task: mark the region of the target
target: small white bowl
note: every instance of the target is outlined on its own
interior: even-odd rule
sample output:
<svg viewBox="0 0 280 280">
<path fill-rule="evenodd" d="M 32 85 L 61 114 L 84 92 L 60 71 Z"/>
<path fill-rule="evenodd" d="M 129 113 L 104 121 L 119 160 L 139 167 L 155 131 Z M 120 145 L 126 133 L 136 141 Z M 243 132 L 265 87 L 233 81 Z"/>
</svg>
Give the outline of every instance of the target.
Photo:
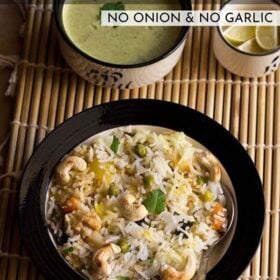
<svg viewBox="0 0 280 280">
<path fill-rule="evenodd" d="M 215 55 L 218 60 L 226 69 L 235 74 L 244 77 L 252 78 L 267 75 L 278 69 L 280 62 L 280 46 L 277 48 L 267 52 L 259 53 L 249 53 L 245 52 L 230 44 L 223 36 L 221 26 L 215 28 L 213 43 L 213 47 Z M 252 4 L 248 1 L 244 4 L 240 4 L 240 0 L 231 0 L 223 6 L 222 10 L 252 10 Z M 260 4 L 256 4 L 256 0 L 252 1 L 255 4 L 254 9 L 257 10 L 280 10 L 279 4 L 276 3 L 272 0 L 260 1 Z"/>
</svg>

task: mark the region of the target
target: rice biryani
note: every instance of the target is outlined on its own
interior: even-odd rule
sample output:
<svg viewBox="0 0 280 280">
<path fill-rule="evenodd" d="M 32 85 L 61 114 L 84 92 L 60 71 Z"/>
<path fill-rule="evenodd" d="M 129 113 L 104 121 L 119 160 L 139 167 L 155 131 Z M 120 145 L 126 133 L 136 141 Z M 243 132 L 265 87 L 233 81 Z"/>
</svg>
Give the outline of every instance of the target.
<svg viewBox="0 0 280 280">
<path fill-rule="evenodd" d="M 145 128 L 129 126 L 115 129 L 97 136 L 80 145 L 63 158 L 57 167 L 49 188 L 46 211 L 49 226 L 56 243 L 58 250 L 70 265 L 89 279 L 114 279 L 118 280 L 141 279 L 188 280 L 193 278 L 199 265 L 203 252 L 216 242 L 227 227 L 227 216 L 221 184 L 221 170 L 219 162 L 211 153 L 192 144 L 187 136 L 181 132 L 167 131 L 158 133 Z"/>
</svg>

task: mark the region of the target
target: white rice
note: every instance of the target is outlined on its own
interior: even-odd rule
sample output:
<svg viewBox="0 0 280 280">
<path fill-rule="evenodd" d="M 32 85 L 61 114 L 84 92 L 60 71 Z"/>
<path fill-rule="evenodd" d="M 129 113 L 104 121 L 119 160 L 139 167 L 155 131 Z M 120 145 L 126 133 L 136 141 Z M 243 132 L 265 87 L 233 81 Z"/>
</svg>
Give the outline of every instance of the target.
<svg viewBox="0 0 280 280">
<path fill-rule="evenodd" d="M 220 182 L 212 182 L 209 178 L 209 171 L 195 161 L 196 154 L 200 155 L 203 151 L 193 146 L 184 134 L 179 132 L 162 134 L 157 134 L 146 129 L 135 128 L 131 126 L 118 129 L 94 138 L 91 142 L 76 147 L 64 160 L 69 156 L 76 156 L 82 158 L 87 164 L 87 169 L 82 171 L 71 169 L 69 173 L 71 180 L 63 184 L 56 173 L 50 187 L 47 214 L 50 227 L 58 244 L 58 249 L 69 263 L 89 279 L 116 279 L 122 275 L 131 279 L 154 279 L 160 275 L 163 268 L 170 266 L 178 270 L 184 269 L 188 253 L 194 255 L 198 267 L 203 251 L 208 249 L 219 237 L 221 231 L 225 229 L 227 221 L 226 216 L 226 209 L 221 208 L 225 203 Z M 158 190 L 162 192 L 165 202 L 165 206 L 158 214 L 150 213 L 141 221 L 136 222 L 127 220 L 124 216 L 120 198 L 127 194 L 133 195 L 139 204 L 144 203 L 150 193 Z M 112 243 L 120 245 L 120 240 L 125 240 L 129 249 L 108 259 L 111 269 L 111 274 L 106 276 L 98 269 L 94 259 L 95 253 L 105 244 Z M 94 214 L 100 217 L 101 228 L 96 231 L 85 218 Z M 135 152 L 135 146 L 140 143 L 144 145 L 147 153 L 142 157 Z M 109 187 L 113 184 L 118 187 L 119 192 L 117 196 L 110 195 Z M 116 154 L 112 146 L 114 136 L 118 138 L 119 143 Z M 145 185 L 144 178 L 148 175 L 153 178 L 151 186 Z M 203 198 L 210 193 L 211 199 Z M 65 240 L 61 241 L 64 233 Z M 79 200 L 78 206 L 74 203 Z M 218 205 L 220 210 L 215 210 Z"/>
</svg>

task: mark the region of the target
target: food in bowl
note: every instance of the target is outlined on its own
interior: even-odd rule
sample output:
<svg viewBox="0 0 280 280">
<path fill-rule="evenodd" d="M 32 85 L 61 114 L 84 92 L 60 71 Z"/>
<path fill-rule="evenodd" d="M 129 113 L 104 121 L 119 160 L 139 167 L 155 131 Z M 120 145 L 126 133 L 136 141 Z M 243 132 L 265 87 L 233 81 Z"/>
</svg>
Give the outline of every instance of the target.
<svg viewBox="0 0 280 280">
<path fill-rule="evenodd" d="M 164 26 L 148 27 L 111 27 L 101 26 L 100 12 L 103 10 L 168 10 L 179 10 L 181 7 L 179 1 L 171 1 L 161 1 L 149 3 L 123 3 L 121 2 L 100 4 L 94 3 L 77 3 L 77 1 L 67 0 L 64 5 L 62 15 L 63 23 L 66 33 L 72 42 L 81 50 L 88 55 L 94 58 L 104 62 L 122 65 L 130 65 L 144 63 L 159 57 L 169 51 L 175 44 L 178 39 L 182 29 L 181 27 Z"/>
<path fill-rule="evenodd" d="M 219 161 L 208 151 L 195 146 L 184 133 L 172 131 L 155 132 L 145 128 L 129 126 L 111 130 L 96 136 L 77 147 L 60 161 L 50 184 L 46 209 L 49 226 L 59 251 L 69 264 L 90 279 L 192 279 L 196 272 L 203 252 L 216 242 L 227 227 L 227 211 L 225 207 L 225 200 L 221 186 L 221 170 Z"/>
<path fill-rule="evenodd" d="M 54 1 L 54 16 L 56 25 L 59 44 L 65 60 L 74 71 L 83 78 L 92 83 L 99 86 L 117 89 L 129 89 L 138 88 L 152 83 L 161 79 L 171 71 L 179 60 L 184 48 L 187 37 L 186 36 L 190 28 L 188 26 L 178 27 L 154 27 L 150 28 L 140 27 L 101 27 L 99 18 L 101 10 L 112 9 L 105 5 L 114 5 L 113 10 L 120 10 L 120 8 L 129 9 L 130 5 L 135 5 L 133 1 L 118 2 L 92 1 L 77 1 L 76 5 L 73 0 Z M 170 1 L 164 1 L 161 3 L 170 8 L 175 9 L 173 3 L 179 6 L 179 9 L 188 10 L 192 9 L 192 1 L 174 0 L 171 5 Z M 93 33 L 98 33 L 97 39 L 100 37 L 104 44 L 96 45 L 100 43 L 99 39 L 95 40 L 91 43 Z M 151 4 L 146 2 L 142 4 L 142 9 L 146 10 Z M 88 16 L 89 11 L 95 7 L 94 17 Z M 83 45 L 88 44 L 88 51 L 84 47 L 80 47 L 78 41 Z M 159 0 L 151 1 L 156 4 L 161 2 Z M 79 38 L 82 33 L 86 36 L 83 38 Z M 86 27 L 80 24 L 85 21 Z M 163 30 L 159 35 L 157 30 Z M 81 13 L 77 14 L 78 9 Z M 120 40 L 116 39 L 119 35 Z M 87 39 L 91 42 L 86 43 Z M 72 20 L 71 12 L 74 18 Z M 93 22 L 97 21 L 97 25 Z M 157 35 L 156 39 L 153 35 Z M 170 44 L 170 48 L 166 49 Z"/>
<path fill-rule="evenodd" d="M 223 34 L 225 39 L 233 46 L 245 52 L 250 53 L 264 53 L 270 51 L 272 51 L 277 48 L 280 44 L 280 28 L 275 26 L 244 26 L 234 25 L 227 28 L 223 28 Z"/>
</svg>

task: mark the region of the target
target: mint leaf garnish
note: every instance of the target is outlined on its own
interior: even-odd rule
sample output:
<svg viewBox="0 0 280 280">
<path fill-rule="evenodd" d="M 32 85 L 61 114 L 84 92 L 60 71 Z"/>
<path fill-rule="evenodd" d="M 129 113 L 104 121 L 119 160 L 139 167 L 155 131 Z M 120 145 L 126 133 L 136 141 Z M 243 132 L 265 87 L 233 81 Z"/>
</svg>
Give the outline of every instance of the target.
<svg viewBox="0 0 280 280">
<path fill-rule="evenodd" d="M 125 10 L 125 7 L 123 3 L 121 2 L 118 2 L 114 3 L 105 3 L 100 9 L 100 14 L 103 11 L 116 11 Z"/>
<path fill-rule="evenodd" d="M 150 214 L 159 214 L 165 210 L 166 205 L 165 201 L 165 197 L 164 193 L 161 190 L 157 189 L 159 190 L 154 190 L 150 192 L 149 192 L 147 197 L 143 202 L 143 203 Z"/>
</svg>

